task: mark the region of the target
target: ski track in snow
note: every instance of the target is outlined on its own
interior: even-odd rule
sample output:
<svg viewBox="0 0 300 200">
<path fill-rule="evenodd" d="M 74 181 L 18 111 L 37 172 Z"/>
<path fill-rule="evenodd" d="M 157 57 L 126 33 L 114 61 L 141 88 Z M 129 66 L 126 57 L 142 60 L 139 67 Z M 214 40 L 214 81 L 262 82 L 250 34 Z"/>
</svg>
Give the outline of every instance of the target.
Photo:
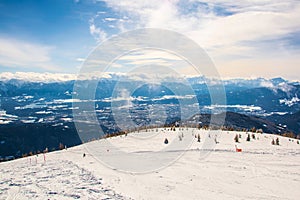
<svg viewBox="0 0 300 200">
<path fill-rule="evenodd" d="M 10 174 L 9 178 L 0 179 L 0 199 L 49 199 L 53 200 L 68 199 L 101 199 L 105 200 L 114 199 L 118 200 L 123 199 L 129 199 L 118 194 L 110 188 L 102 186 L 102 179 L 96 177 L 90 172 L 78 166 L 70 161 L 62 160 L 50 161 L 42 164 L 36 163 L 34 159 L 32 164 L 22 162 L 24 163 L 20 165 L 3 168 L 0 169 L 0 174 Z"/>
</svg>

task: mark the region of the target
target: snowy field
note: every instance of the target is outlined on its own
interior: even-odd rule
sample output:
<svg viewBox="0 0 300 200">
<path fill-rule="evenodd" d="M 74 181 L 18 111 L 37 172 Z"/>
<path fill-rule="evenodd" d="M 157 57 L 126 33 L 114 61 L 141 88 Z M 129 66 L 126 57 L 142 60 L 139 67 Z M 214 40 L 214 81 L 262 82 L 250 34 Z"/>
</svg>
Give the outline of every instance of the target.
<svg viewBox="0 0 300 200">
<path fill-rule="evenodd" d="M 296 199 L 300 198 L 300 146 L 295 139 L 291 139 L 273 135 L 255 133 L 255 140 L 251 137 L 251 141 L 246 141 L 247 134 L 243 132 L 211 131 L 186 128 L 174 131 L 161 129 L 128 134 L 127 137 L 121 136 L 92 142 L 65 150 L 40 155 L 20 159 L 0 164 L 0 199 L 49 199 L 53 200 L 74 199 L 189 199 L 231 199 Z M 121 158 L 124 152 L 130 155 L 146 156 L 148 152 L 156 152 L 158 157 L 152 162 L 164 163 L 164 160 L 175 155 L 176 160 L 168 166 L 162 164 L 161 168 L 152 168 L 146 173 L 135 173 L 134 169 L 130 171 L 130 163 L 123 163 L 127 170 L 123 170 L 115 166 L 108 167 L 106 162 L 110 159 L 114 161 L 118 160 L 120 165 L 127 160 Z M 272 139 L 279 137 L 279 145 L 271 145 Z M 234 140 L 236 134 L 241 134 L 240 142 L 236 144 Z M 242 149 L 242 152 L 236 152 L 235 145 Z M 169 144 L 163 143 L 167 137 Z M 197 142 L 199 134 L 202 141 Z M 184 143 L 191 139 L 192 143 Z M 122 154 L 115 149 L 122 150 Z"/>
</svg>

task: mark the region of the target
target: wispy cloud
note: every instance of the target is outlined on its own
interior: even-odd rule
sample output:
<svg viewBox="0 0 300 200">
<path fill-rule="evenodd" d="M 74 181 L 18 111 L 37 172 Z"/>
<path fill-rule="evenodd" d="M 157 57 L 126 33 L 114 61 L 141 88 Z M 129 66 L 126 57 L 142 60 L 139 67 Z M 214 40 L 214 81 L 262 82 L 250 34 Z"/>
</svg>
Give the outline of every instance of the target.
<svg viewBox="0 0 300 200">
<path fill-rule="evenodd" d="M 242 1 L 218 0 L 213 2 L 205 0 L 201 1 L 188 1 L 188 3 L 182 3 L 182 1 L 152 1 L 147 3 L 143 1 L 129 0 L 120 1 L 110 0 L 105 3 L 119 13 L 126 13 L 126 16 L 135 21 L 137 27 L 146 27 L 163 28 L 172 29 L 187 34 L 206 47 L 210 47 L 222 45 L 234 44 L 246 41 L 251 41 L 261 39 L 272 39 L 280 37 L 292 32 L 300 31 L 300 23 L 298 19 L 300 18 L 300 2 L 291 0 L 283 2 L 278 0 L 272 1 L 268 0 L 254 1 Z M 126 27 L 126 21 L 120 21 Z"/>
<path fill-rule="evenodd" d="M 76 61 L 80 62 L 84 62 L 85 60 L 85 58 L 76 58 Z"/>
<path fill-rule="evenodd" d="M 90 25 L 89 27 L 91 35 L 98 41 L 96 42 L 100 42 L 106 39 L 107 35 L 107 33 L 99 27 L 96 27 L 96 26 L 93 21 L 89 23 L 91 24 Z"/>
<path fill-rule="evenodd" d="M 54 49 L 54 47 L 46 46 L 13 39 L 0 37 L 0 65 L 3 66 L 19 68 L 33 68 L 31 67 L 41 68 L 48 71 L 54 71 L 59 68 L 52 62 L 50 54 Z"/>
<path fill-rule="evenodd" d="M 300 32 L 300 2 L 296 0 L 289 0 L 285 1 L 277 0 L 243 1 L 221 0 L 212 1 L 208 0 L 192 0 L 188 1 L 172 0 L 158 0 L 150 1 L 128 0 L 120 1 L 116 0 L 105 1 L 107 6 L 119 14 L 119 18 L 114 26 L 120 31 L 124 31 L 136 28 L 148 27 L 168 29 L 183 33 L 197 42 L 208 51 L 221 67 L 228 66 L 234 62 L 238 62 L 240 68 L 245 65 L 244 69 L 239 71 L 240 76 L 248 76 L 248 66 L 247 61 L 255 59 L 261 70 L 264 70 L 265 75 L 270 68 L 262 69 L 259 63 L 263 64 L 268 59 L 275 55 L 282 55 L 280 63 L 287 64 L 297 63 L 297 60 L 290 61 L 291 58 L 296 59 L 294 55 L 284 56 L 287 54 L 295 54 L 299 53 L 299 43 L 295 50 L 295 45 L 293 41 L 283 42 L 290 35 Z M 293 65 L 285 66 L 285 71 L 291 71 L 296 67 Z M 272 62 L 274 68 L 276 63 L 269 60 L 269 68 Z M 293 44 L 293 53 L 289 50 Z M 283 71 L 279 67 L 279 76 Z M 261 45 L 267 41 L 268 45 Z M 232 69 L 238 66 L 231 66 Z"/>
</svg>

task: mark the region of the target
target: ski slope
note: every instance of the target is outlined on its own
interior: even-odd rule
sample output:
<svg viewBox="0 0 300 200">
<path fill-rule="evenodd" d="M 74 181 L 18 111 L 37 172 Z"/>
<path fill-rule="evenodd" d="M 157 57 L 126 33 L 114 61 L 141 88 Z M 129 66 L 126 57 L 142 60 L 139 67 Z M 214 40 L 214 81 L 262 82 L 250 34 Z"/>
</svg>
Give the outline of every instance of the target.
<svg viewBox="0 0 300 200">
<path fill-rule="evenodd" d="M 3 163 L 0 163 L 0 199 L 118 199 L 231 199 L 299 199 L 300 193 L 300 144 L 297 144 L 297 140 L 274 135 L 255 133 L 256 139 L 251 138 L 250 142 L 246 141 L 247 134 L 245 132 L 213 131 L 186 128 L 179 130 L 177 127 L 176 131 L 165 129 L 152 130 L 130 133 L 126 136 L 121 136 L 90 142 L 79 146 L 45 154 L 45 158 L 42 154 Z M 137 173 L 133 170 L 122 170 L 115 166 L 108 167 L 105 159 L 112 159 L 125 162 L 118 150 L 114 152 L 113 147 L 131 155 L 135 154 L 143 156 L 145 152 L 158 152 L 157 160 L 161 162 L 167 158 L 162 155 L 177 155 L 176 159 L 171 164 L 143 173 Z M 192 138 L 192 144 L 187 142 L 188 146 L 178 146 L 178 151 L 167 151 L 169 145 L 176 142 L 180 144 L 185 142 L 188 138 Z M 279 137 L 280 145 L 272 145 L 271 140 Z M 236 134 L 241 134 L 240 143 L 235 143 L 234 138 Z M 235 152 L 235 145 L 242 149 L 242 152 Z M 196 142 L 198 133 L 201 138 L 201 142 Z M 163 143 L 166 137 L 170 143 Z M 178 138 L 183 135 L 182 140 Z M 108 142 L 112 146 L 107 146 Z"/>
</svg>

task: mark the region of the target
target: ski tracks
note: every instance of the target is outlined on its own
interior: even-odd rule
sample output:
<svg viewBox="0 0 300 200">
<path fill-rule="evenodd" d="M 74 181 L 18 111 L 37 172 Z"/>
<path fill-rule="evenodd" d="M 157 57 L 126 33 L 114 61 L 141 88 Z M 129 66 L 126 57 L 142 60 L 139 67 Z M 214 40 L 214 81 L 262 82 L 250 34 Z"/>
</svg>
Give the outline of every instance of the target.
<svg viewBox="0 0 300 200">
<path fill-rule="evenodd" d="M 108 186 L 104 186 L 102 182 L 102 178 L 95 177 L 92 173 L 82 168 L 70 161 L 62 160 L 58 160 L 56 161 L 51 161 L 44 164 L 36 164 L 30 165 L 26 163 L 15 165 L 12 162 L 9 168 L 0 168 L 0 173 L 2 174 L 0 182 L 0 199 L 52 199 L 50 200 L 59 199 L 88 199 L 92 200 L 101 199 L 105 200 L 114 199 L 116 200 L 131 199 L 118 194 Z"/>
</svg>

